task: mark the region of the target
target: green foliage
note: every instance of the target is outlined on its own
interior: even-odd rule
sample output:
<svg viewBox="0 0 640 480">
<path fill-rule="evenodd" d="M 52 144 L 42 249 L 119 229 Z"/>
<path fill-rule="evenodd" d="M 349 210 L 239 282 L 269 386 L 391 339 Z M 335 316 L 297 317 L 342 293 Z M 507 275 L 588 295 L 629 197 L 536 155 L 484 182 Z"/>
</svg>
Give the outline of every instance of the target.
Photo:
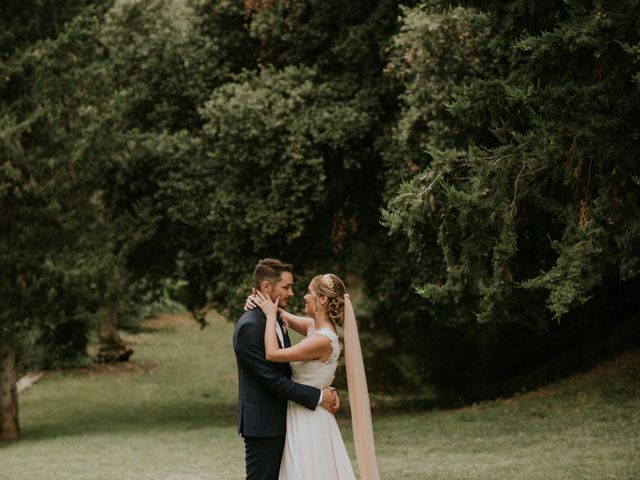
<svg viewBox="0 0 640 480">
<path fill-rule="evenodd" d="M 446 271 L 444 284 L 430 279 L 417 292 L 433 301 L 470 301 L 479 321 L 513 321 L 534 322 L 544 329 L 545 313 L 535 308 L 520 320 L 513 310 L 528 291 L 547 290 L 547 305 L 556 318 L 588 300 L 590 291 L 609 277 L 633 278 L 639 271 L 615 272 L 620 258 L 636 258 L 628 249 L 637 244 L 638 237 L 619 239 L 636 214 L 621 216 L 622 197 L 627 214 L 639 211 L 637 189 L 631 188 L 630 174 L 638 169 L 634 143 L 639 133 L 635 122 L 640 100 L 632 78 L 637 70 L 636 61 L 620 44 L 634 39 L 639 32 L 629 29 L 629 17 L 622 13 L 623 2 L 602 7 L 584 8 L 569 4 L 565 21 L 535 35 L 511 38 L 511 59 L 485 79 L 461 79 L 430 64 L 415 68 L 424 77 L 436 76 L 442 84 L 450 81 L 452 125 L 460 118 L 470 118 L 487 126 L 497 145 L 486 142 L 484 147 L 467 146 L 447 139 L 447 128 L 424 128 L 443 141 L 443 145 L 432 142 L 433 147 L 458 147 L 452 152 L 434 152 L 425 171 L 406 184 L 391 201 L 385 219 L 390 228 L 406 232 L 414 252 L 420 253 L 425 237 L 436 233 Z M 493 28 L 484 27 L 478 43 L 487 43 L 486 34 L 505 35 L 500 30 L 506 12 L 497 6 L 481 16 L 486 25 L 487 18 L 495 19 Z M 442 15 L 416 9 L 407 18 L 407 23 L 421 17 L 423 34 Z M 415 116 L 409 107 L 402 120 Z M 444 12 L 454 18 L 459 9 Z M 484 64 L 497 60 L 489 54 Z"/>
<path fill-rule="evenodd" d="M 174 281 L 167 279 L 149 285 L 147 279 L 142 279 L 129 286 L 126 298 L 119 306 L 119 311 L 118 324 L 120 328 L 128 329 L 134 329 L 139 328 L 143 321 L 162 313 L 176 314 L 184 311 L 184 306 L 175 300 L 180 298 L 180 290 L 185 287 L 186 282 L 182 281 Z"/>
<path fill-rule="evenodd" d="M 614 325 L 599 319 L 609 302 L 624 318 L 632 309 L 621 293 L 637 283 L 640 271 L 640 197 L 637 143 L 640 97 L 638 1 L 427 1 L 419 2 L 375 1 L 143 0 L 131 2 L 31 2 L 10 2 L 0 24 L 0 138 L 0 293 L 10 304 L 0 315 L 1 335 L 14 338 L 29 330 L 28 340 L 81 350 L 94 313 L 102 303 L 118 301 L 125 319 L 142 315 L 134 305 L 155 299 L 167 284 L 181 285 L 175 292 L 192 311 L 210 302 L 224 311 L 239 313 L 256 259 L 276 255 L 294 263 L 300 284 L 317 271 L 358 274 L 364 283 L 360 308 L 368 364 L 385 376 L 380 383 L 419 389 L 424 381 L 434 382 L 449 398 L 482 396 L 515 387 L 527 367 L 550 371 L 551 358 L 585 339 L 577 334 L 582 326 L 594 346 L 621 331 L 636 332 L 625 319 Z M 577 362 L 560 359 L 554 374 L 570 370 Z"/>
<path fill-rule="evenodd" d="M 130 303 L 148 295 L 153 297 L 167 279 L 183 276 L 198 286 L 182 299 L 193 309 L 203 305 L 202 291 L 208 289 L 208 279 L 195 275 L 208 260 L 197 256 L 208 246 L 208 228 L 199 219 L 195 221 L 175 215 L 176 204 L 185 205 L 185 199 L 173 196 L 181 188 L 187 189 L 196 209 L 201 200 L 191 195 L 198 189 L 193 159 L 201 156 L 200 132 L 203 120 L 198 110 L 214 88 L 231 79 L 231 75 L 250 65 L 252 60 L 251 43 L 243 25 L 244 13 L 241 1 L 222 2 L 196 1 L 182 4 L 163 0 L 146 0 L 138 2 L 123 3 L 110 11 L 101 36 L 110 53 L 109 77 L 115 90 L 119 105 L 119 137 L 111 150 L 118 154 L 107 160 L 102 188 L 111 228 L 112 277 L 120 279 L 119 284 L 110 284 L 110 295 L 120 301 L 127 317 Z M 190 179 L 190 185 L 177 185 L 182 177 Z M 137 291 L 140 285 L 146 285 L 147 293 Z"/>
<path fill-rule="evenodd" d="M 394 36 L 389 55 L 390 60 L 384 71 L 399 81 L 404 89 L 400 97 L 402 110 L 394 127 L 392 143 L 386 151 L 387 175 L 387 189 L 395 189 L 402 178 L 410 176 L 427 165 L 431 158 L 428 152 L 467 144 L 475 139 L 480 141 L 485 134 L 484 125 L 466 121 L 463 117 L 453 118 L 448 108 L 456 89 L 474 79 L 483 78 L 496 69 L 497 58 L 490 48 L 490 18 L 486 13 L 473 9 L 459 7 L 442 11 L 432 7 L 423 6 L 414 8 L 403 8 L 403 21 L 399 32 Z"/>
<path fill-rule="evenodd" d="M 348 172 L 357 172 L 360 166 L 349 147 L 351 142 L 359 140 L 368 118 L 327 84 L 318 84 L 314 70 L 302 67 L 289 67 L 279 71 L 265 66 L 259 73 L 245 72 L 216 90 L 200 112 L 206 122 L 203 129 L 199 157 L 184 156 L 190 167 L 178 170 L 164 187 L 172 205 L 170 212 L 176 221 L 188 225 L 198 236 L 199 257 L 207 259 L 209 265 L 201 265 L 203 286 L 211 285 L 216 299 L 224 299 L 237 291 L 246 297 L 248 273 L 259 256 L 283 256 L 293 261 L 331 253 L 330 237 L 335 217 L 342 209 L 340 198 L 348 193 L 334 188 Z M 188 249 L 189 265 L 195 252 Z"/>
<path fill-rule="evenodd" d="M 98 2 L 86 0 L 5 0 L 3 4 L 3 14 L 0 20 L 0 59 L 4 61 L 11 58 L 15 54 L 31 46 L 37 42 L 43 40 L 56 38 L 65 28 L 65 24 L 90 6 L 102 9 L 109 6 L 110 2 Z"/>
<path fill-rule="evenodd" d="M 388 35 L 395 30 L 398 3 L 393 1 L 370 2 L 361 0 L 351 1 L 324 2 L 316 0 L 298 0 L 290 2 L 246 2 L 249 7 L 251 36 L 258 42 L 261 62 L 281 66 L 302 64 L 315 65 L 318 70 L 340 74 L 351 73 L 371 82 L 380 76 L 381 46 L 388 41 Z"/>
<path fill-rule="evenodd" d="M 638 175 L 637 141 L 640 98 L 637 86 L 638 56 L 637 2 L 593 3 L 465 2 L 455 9 L 444 2 L 428 2 L 426 7 L 406 8 L 400 33 L 395 37 L 389 71 L 405 83 L 402 109 L 394 134 L 395 146 L 387 158 L 387 165 L 400 165 L 397 154 L 409 164 L 389 179 L 395 192 L 383 214 L 383 222 L 391 231 L 407 236 L 410 256 L 428 266 L 410 276 L 416 292 L 434 307 L 426 318 L 415 316 L 413 321 L 446 337 L 451 328 L 466 349 L 453 355 L 454 369 L 447 378 L 440 375 L 448 370 L 429 355 L 425 363 L 435 367 L 430 375 L 440 386 L 473 396 L 490 394 L 491 388 L 555 358 L 560 371 L 566 367 L 579 325 L 594 336 L 585 342 L 598 345 L 615 327 L 602 321 L 607 302 L 626 306 L 625 292 L 637 284 L 639 241 L 637 226 L 640 198 L 633 177 Z M 629 306 L 611 322 L 625 323 Z M 520 352 L 511 349 L 510 342 L 522 345 Z M 550 319 L 563 320 L 562 327 L 550 323 Z M 565 344 L 562 356 L 557 355 L 559 343 Z M 406 279 L 396 279 L 396 285 L 406 284 Z"/>
<path fill-rule="evenodd" d="M 90 313 L 100 300 L 99 280 L 105 268 L 101 255 L 105 250 L 100 238 L 102 206 L 96 194 L 97 159 L 108 141 L 108 132 L 104 130 L 101 115 L 110 102 L 104 80 L 104 50 L 98 41 L 100 8 L 91 8 L 74 17 L 75 7 L 65 11 L 60 7 L 58 19 L 73 17 L 64 27 L 57 23 L 51 32 L 60 33 L 53 38 L 38 38 L 39 26 L 29 33 L 32 43 L 14 52 L 0 67 L 3 80 L 0 96 L 0 208 L 2 212 L 0 233 L 0 295 L 5 301 L 0 314 L 0 337 L 3 342 L 18 343 L 25 330 L 40 329 L 41 339 L 62 357 L 69 359 L 84 353 L 92 319 Z M 36 17 L 34 25 L 44 25 L 43 18 Z"/>
<path fill-rule="evenodd" d="M 112 55 L 113 81 L 126 97 L 126 128 L 153 131 L 195 130 L 201 126 L 201 120 L 197 110 L 209 96 L 212 89 L 230 79 L 231 74 L 251 65 L 251 44 L 242 22 L 244 18 L 241 1 L 229 1 L 223 2 L 195 1 L 179 9 L 171 0 L 145 0 L 133 2 L 123 2 L 110 11 L 102 36 Z"/>
</svg>

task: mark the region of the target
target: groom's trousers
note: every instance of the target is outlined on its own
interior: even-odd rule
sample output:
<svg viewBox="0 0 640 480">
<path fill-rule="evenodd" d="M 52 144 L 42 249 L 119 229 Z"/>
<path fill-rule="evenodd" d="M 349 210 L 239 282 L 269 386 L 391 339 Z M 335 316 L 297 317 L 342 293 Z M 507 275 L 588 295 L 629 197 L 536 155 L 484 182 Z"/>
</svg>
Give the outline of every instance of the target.
<svg viewBox="0 0 640 480">
<path fill-rule="evenodd" d="M 279 470 L 285 442 L 285 436 L 278 436 L 276 437 L 244 437 L 245 447 L 246 473 L 246 480 L 278 480 Z"/>
</svg>

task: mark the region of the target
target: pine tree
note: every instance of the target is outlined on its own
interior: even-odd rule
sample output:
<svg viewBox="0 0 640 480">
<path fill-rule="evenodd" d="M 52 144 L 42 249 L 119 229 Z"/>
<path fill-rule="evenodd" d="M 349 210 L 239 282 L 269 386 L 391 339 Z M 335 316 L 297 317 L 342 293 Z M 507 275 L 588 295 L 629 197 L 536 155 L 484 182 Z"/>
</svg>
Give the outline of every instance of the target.
<svg viewBox="0 0 640 480">
<path fill-rule="evenodd" d="M 407 237 L 413 257 L 434 259 L 439 268 L 421 271 L 412 279 L 418 294 L 447 312 L 445 323 L 515 325 L 545 332 L 554 318 L 558 323 L 607 287 L 635 280 L 640 272 L 638 219 L 640 198 L 634 179 L 638 174 L 638 148 L 640 95 L 638 89 L 638 2 L 527 2 L 463 2 L 460 8 L 436 1 L 405 11 L 403 31 L 395 38 L 396 51 L 391 67 L 408 79 L 396 139 L 410 160 L 420 156 L 420 147 L 427 150 L 390 200 L 383 219 L 392 232 L 401 232 Z M 442 56 L 433 57 L 433 52 L 440 52 L 444 33 L 460 56 L 443 65 Z"/>
</svg>

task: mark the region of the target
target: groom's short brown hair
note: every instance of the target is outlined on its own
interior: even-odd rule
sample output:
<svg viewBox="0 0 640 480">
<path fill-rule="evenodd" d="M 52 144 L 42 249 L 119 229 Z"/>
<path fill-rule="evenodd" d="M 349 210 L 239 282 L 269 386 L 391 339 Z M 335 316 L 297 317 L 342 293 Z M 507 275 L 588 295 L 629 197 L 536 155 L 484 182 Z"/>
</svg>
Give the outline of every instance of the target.
<svg viewBox="0 0 640 480">
<path fill-rule="evenodd" d="M 267 281 L 273 285 L 275 285 L 279 280 L 282 272 L 288 272 L 292 273 L 293 266 L 278 259 L 268 258 L 259 260 L 255 267 L 253 276 L 254 280 L 254 287 L 259 290 L 262 282 Z"/>
</svg>

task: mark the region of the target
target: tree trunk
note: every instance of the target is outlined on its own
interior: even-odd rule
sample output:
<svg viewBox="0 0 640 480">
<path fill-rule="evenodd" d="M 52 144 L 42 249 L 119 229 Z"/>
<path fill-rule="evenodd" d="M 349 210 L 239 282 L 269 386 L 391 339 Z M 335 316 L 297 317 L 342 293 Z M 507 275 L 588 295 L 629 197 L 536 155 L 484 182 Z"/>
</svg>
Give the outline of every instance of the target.
<svg viewBox="0 0 640 480">
<path fill-rule="evenodd" d="M 18 399 L 16 381 L 16 372 L 15 351 L 6 345 L 0 342 L 0 440 L 5 441 L 14 441 L 20 439 L 20 433 L 18 413 Z"/>
<path fill-rule="evenodd" d="M 99 355 L 100 360 L 105 362 L 120 361 L 126 361 L 134 351 L 129 349 L 126 344 L 119 335 L 117 327 L 117 317 L 118 309 L 116 301 L 109 302 L 107 314 L 103 318 L 99 331 L 100 348 Z"/>
</svg>

